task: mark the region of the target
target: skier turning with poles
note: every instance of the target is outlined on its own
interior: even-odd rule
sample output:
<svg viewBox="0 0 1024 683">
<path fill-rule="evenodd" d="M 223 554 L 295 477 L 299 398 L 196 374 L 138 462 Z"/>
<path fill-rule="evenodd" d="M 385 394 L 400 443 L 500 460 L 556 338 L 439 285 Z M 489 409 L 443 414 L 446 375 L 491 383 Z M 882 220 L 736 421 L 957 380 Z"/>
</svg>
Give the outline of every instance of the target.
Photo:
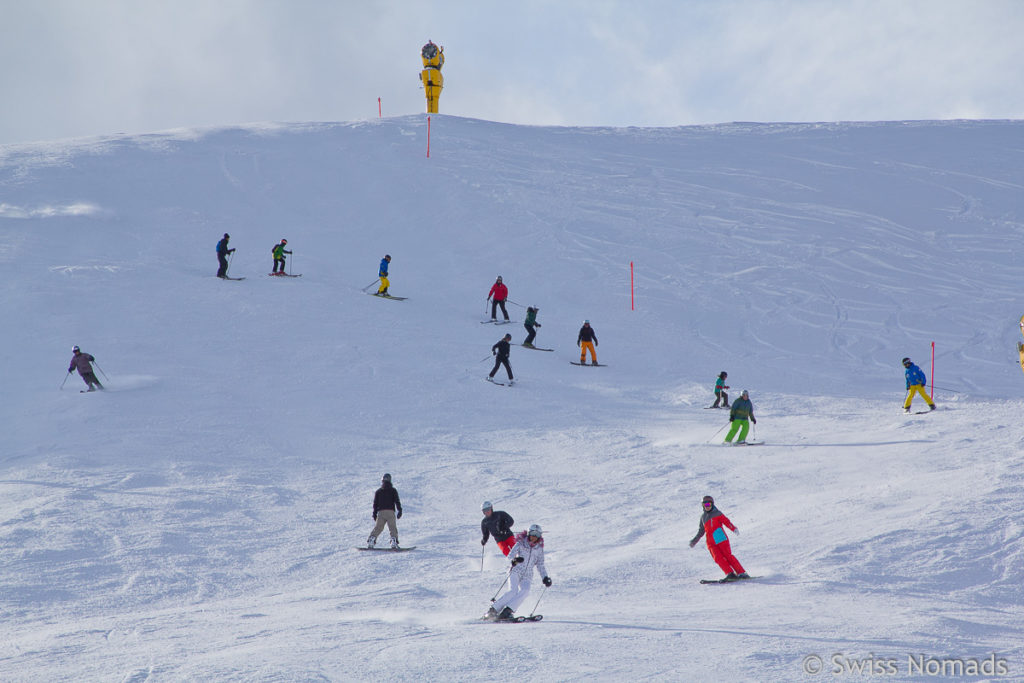
<svg viewBox="0 0 1024 683">
<path fill-rule="evenodd" d="M 496 314 L 499 306 L 507 323 L 510 319 L 505 305 L 508 295 L 508 291 L 507 286 L 503 284 L 502 276 L 498 276 L 494 284 L 489 291 L 487 299 L 491 301 L 491 321 L 496 321 Z"/>
<path fill-rule="evenodd" d="M 510 384 L 514 382 L 513 374 L 509 362 L 511 334 L 507 334 L 492 346 L 492 353 L 495 357 L 495 363 L 494 367 L 488 376 L 488 380 L 492 381 L 500 366 L 504 364 Z"/>
<path fill-rule="evenodd" d="M 510 589 L 495 602 L 484 617 L 494 620 L 508 620 L 513 619 L 515 611 L 529 595 L 532 579 L 532 571 L 535 566 L 545 587 L 552 586 L 552 580 L 547 574 L 544 564 L 544 543 L 540 526 L 534 523 L 528 531 L 515 534 L 516 541 L 509 554 L 513 558 L 508 578 Z"/>
<path fill-rule="evenodd" d="M 390 255 L 386 254 L 382 259 L 380 263 L 378 275 L 380 281 L 380 285 L 376 295 L 379 296 L 389 297 L 388 290 L 389 286 L 388 269 L 391 259 Z"/>
<path fill-rule="evenodd" d="M 730 428 L 725 439 L 725 443 L 731 443 L 734 436 L 739 432 L 739 437 L 737 441 L 737 445 L 746 444 L 746 437 L 748 433 L 750 421 L 756 424 L 756 418 L 754 417 L 752 404 L 747 390 L 743 390 L 740 398 L 734 401 L 730 413 Z"/>
<path fill-rule="evenodd" d="M 90 354 L 82 352 L 76 344 L 73 348 L 73 356 L 68 371 L 69 374 L 77 369 L 79 374 L 87 385 L 89 392 L 95 391 L 96 388 L 103 390 L 104 388 L 94 374 L 91 364 L 96 359 Z"/>
<path fill-rule="evenodd" d="M 904 404 L 904 412 L 909 414 L 912 401 L 915 393 L 920 394 L 928 405 L 930 410 L 935 410 L 936 406 L 925 390 L 927 379 L 923 371 L 908 358 L 904 357 L 902 361 L 905 371 L 907 394 Z"/>
<path fill-rule="evenodd" d="M 375 524 L 367 540 L 367 548 L 375 548 L 378 535 L 387 524 L 390 534 L 390 548 L 398 549 L 399 545 L 396 519 L 400 519 L 402 515 L 402 507 L 397 489 L 393 487 L 390 473 L 385 473 L 382 477 L 382 486 L 375 492 L 372 516 Z"/>
<path fill-rule="evenodd" d="M 706 536 L 706 542 L 711 556 L 727 576 L 722 581 L 728 581 L 751 578 L 746 572 L 731 551 L 730 543 L 723 527 L 727 528 L 738 534 L 738 528 L 716 507 L 712 496 L 706 495 L 702 500 L 703 513 L 701 517 L 697 534 L 688 544 L 693 549 L 702 536 Z"/>
<path fill-rule="evenodd" d="M 496 544 L 506 557 L 516 542 L 511 528 L 515 521 L 506 511 L 494 511 L 491 501 L 485 501 L 482 505 L 482 512 L 484 518 L 481 522 L 481 529 L 482 535 L 481 546 L 486 545 L 489 536 L 493 536 Z"/>
</svg>

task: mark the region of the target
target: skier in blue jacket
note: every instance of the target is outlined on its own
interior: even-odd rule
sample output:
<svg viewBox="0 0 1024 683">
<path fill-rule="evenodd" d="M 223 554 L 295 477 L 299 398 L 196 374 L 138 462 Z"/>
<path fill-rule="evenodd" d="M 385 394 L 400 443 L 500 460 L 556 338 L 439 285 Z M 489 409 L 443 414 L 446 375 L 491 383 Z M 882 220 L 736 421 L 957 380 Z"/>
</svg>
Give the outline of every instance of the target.
<svg viewBox="0 0 1024 683">
<path fill-rule="evenodd" d="M 376 295 L 386 297 L 390 296 L 388 292 L 389 285 L 388 272 L 388 268 L 391 261 L 390 255 L 385 255 L 381 260 L 378 274 L 380 285 Z"/>
<path fill-rule="evenodd" d="M 908 358 L 904 357 L 902 361 L 905 371 L 907 394 L 904 404 L 904 412 L 909 413 L 913 397 L 915 393 L 919 393 L 928 405 L 930 410 L 934 410 L 936 406 L 925 390 L 927 379 L 923 371 Z"/>
</svg>

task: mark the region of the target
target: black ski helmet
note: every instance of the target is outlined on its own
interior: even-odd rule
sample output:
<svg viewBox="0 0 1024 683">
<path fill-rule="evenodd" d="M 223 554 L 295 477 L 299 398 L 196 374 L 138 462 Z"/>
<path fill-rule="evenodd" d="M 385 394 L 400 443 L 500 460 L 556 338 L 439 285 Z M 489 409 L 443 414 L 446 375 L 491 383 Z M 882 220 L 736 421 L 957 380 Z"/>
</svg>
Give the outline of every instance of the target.
<svg viewBox="0 0 1024 683">
<path fill-rule="evenodd" d="M 231 236 L 227 233 L 224 233 L 223 237 L 225 238 L 223 239 L 229 239 L 230 237 Z"/>
<path fill-rule="evenodd" d="M 391 476 L 389 473 L 385 473 L 382 477 L 382 483 L 385 482 L 391 483 Z"/>
<path fill-rule="evenodd" d="M 727 373 L 726 371 L 722 371 L 719 376 L 724 379 L 725 378 L 727 377 Z"/>
<path fill-rule="evenodd" d="M 909 357 L 904 357 L 901 362 L 903 366 L 907 366 L 913 363 Z"/>
</svg>

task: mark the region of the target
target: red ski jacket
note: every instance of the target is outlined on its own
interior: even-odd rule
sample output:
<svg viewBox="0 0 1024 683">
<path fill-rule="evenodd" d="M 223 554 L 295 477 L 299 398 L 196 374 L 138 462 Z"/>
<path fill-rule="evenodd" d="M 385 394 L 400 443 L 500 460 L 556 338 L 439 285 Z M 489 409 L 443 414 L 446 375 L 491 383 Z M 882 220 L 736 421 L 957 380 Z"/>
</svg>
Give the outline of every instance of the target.
<svg viewBox="0 0 1024 683">
<path fill-rule="evenodd" d="M 717 509 L 717 507 L 713 507 L 710 511 L 703 513 L 700 522 L 697 535 L 692 539 L 691 543 L 695 544 L 702 536 L 706 535 L 706 541 L 709 548 L 723 542 L 728 541 L 728 537 L 722 527 L 724 526 L 735 532 L 736 528 L 726 516 Z"/>
<path fill-rule="evenodd" d="M 489 291 L 488 298 L 492 298 L 496 301 L 503 301 L 507 298 L 508 290 L 506 286 L 502 283 L 495 283 Z"/>
</svg>

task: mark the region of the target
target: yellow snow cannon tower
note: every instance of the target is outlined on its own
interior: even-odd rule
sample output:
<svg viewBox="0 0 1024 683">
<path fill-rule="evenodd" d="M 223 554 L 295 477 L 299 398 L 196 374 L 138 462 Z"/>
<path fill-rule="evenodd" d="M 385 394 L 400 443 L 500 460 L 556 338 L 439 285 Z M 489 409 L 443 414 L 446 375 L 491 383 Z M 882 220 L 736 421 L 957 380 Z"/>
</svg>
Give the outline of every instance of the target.
<svg viewBox="0 0 1024 683">
<path fill-rule="evenodd" d="M 420 50 L 424 69 L 420 73 L 427 100 L 427 113 L 438 113 L 438 103 L 443 85 L 443 77 L 440 71 L 444 64 L 444 57 L 443 48 L 436 45 L 431 40 Z"/>
</svg>

